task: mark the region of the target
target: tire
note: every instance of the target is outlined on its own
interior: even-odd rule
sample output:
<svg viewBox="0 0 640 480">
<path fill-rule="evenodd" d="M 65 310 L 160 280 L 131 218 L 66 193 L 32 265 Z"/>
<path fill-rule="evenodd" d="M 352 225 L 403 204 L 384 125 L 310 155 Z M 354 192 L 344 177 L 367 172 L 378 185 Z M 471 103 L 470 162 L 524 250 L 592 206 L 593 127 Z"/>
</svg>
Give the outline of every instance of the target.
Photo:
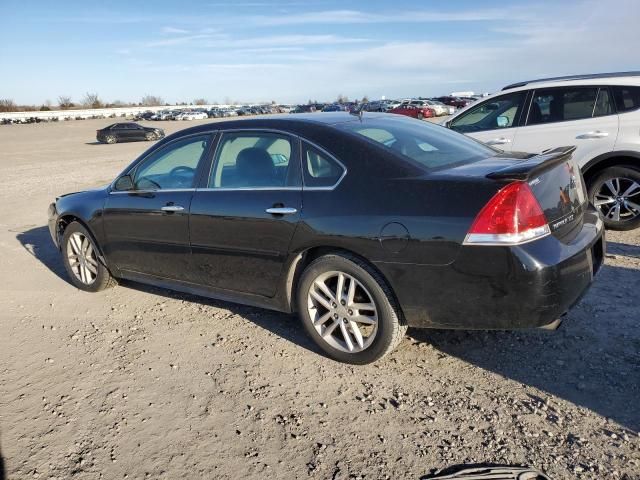
<svg viewBox="0 0 640 480">
<path fill-rule="evenodd" d="M 419 120 L 423 120 L 424 116 L 420 111 L 417 115 L 417 119 Z"/>
<path fill-rule="evenodd" d="M 310 263 L 301 274 L 296 293 L 296 303 L 300 318 L 308 334 L 329 358 L 342 362 L 361 365 L 375 362 L 395 349 L 405 335 L 407 328 L 404 318 L 394 296 L 382 276 L 363 260 L 348 254 L 336 253 L 322 256 Z M 338 283 L 341 274 L 343 278 L 342 298 L 345 303 L 341 305 L 329 299 L 337 299 Z M 333 297 L 328 296 L 325 291 L 316 286 L 320 283 L 333 292 Z M 322 298 L 323 302 L 318 301 L 318 295 Z M 350 288 L 354 285 L 352 294 Z"/>
<path fill-rule="evenodd" d="M 113 144 L 117 143 L 117 137 L 113 135 L 109 135 L 105 137 L 105 142 L 108 144 Z"/>
<path fill-rule="evenodd" d="M 632 168 L 615 166 L 607 168 L 598 174 L 589 184 L 589 198 L 593 205 L 601 212 L 606 229 L 626 231 L 640 227 L 640 171 Z"/>
<path fill-rule="evenodd" d="M 147 141 L 151 141 L 156 140 L 156 134 L 152 132 L 149 132 L 145 134 L 145 138 Z"/>
<path fill-rule="evenodd" d="M 61 243 L 61 251 L 65 268 L 72 284 L 78 289 L 89 292 L 95 292 L 115 286 L 117 283 L 108 270 L 101 262 L 98 255 L 99 250 L 91 234 L 79 222 L 71 222 L 66 228 L 63 235 Z M 72 261 L 73 258 L 79 258 L 80 256 L 85 257 L 81 260 Z M 78 252 L 83 252 L 79 257 Z"/>
</svg>

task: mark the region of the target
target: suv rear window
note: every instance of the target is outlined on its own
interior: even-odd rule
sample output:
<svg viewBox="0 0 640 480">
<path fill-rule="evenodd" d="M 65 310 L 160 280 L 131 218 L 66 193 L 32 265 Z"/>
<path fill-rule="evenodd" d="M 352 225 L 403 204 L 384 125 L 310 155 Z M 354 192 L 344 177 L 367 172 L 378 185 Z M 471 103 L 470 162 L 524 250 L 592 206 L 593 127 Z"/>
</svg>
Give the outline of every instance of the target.
<svg viewBox="0 0 640 480">
<path fill-rule="evenodd" d="M 625 112 L 634 110 L 640 108 L 640 86 L 612 86 L 613 93 L 616 106 L 618 112 Z"/>
<path fill-rule="evenodd" d="M 336 126 L 365 138 L 381 147 L 411 160 L 430 170 L 461 165 L 496 155 L 495 150 L 470 138 L 452 131 L 444 127 L 407 118 L 398 118 L 390 119 L 374 118 L 361 122 L 345 122 Z"/>
<path fill-rule="evenodd" d="M 594 110 L 598 89 L 597 87 L 568 87 L 566 88 L 560 88 L 540 89 L 535 91 L 529 114 L 527 121 L 527 125 L 531 125 L 555 122 L 576 120 L 588 118 L 592 117 Z"/>
</svg>

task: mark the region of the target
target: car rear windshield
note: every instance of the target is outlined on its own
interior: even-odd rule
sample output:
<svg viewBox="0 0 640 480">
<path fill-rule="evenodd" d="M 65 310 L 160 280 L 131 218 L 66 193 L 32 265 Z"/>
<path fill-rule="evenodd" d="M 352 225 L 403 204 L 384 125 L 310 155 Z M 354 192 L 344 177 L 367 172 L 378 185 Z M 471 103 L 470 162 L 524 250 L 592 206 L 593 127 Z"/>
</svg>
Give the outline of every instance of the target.
<svg viewBox="0 0 640 480">
<path fill-rule="evenodd" d="M 475 140 L 441 126 L 426 122 L 394 116 L 386 119 L 382 118 L 366 119 L 361 122 L 350 122 L 338 124 L 338 127 L 361 136 L 396 154 L 400 155 L 417 163 L 429 170 L 439 169 L 457 166 L 494 156 L 499 152 Z"/>
</svg>

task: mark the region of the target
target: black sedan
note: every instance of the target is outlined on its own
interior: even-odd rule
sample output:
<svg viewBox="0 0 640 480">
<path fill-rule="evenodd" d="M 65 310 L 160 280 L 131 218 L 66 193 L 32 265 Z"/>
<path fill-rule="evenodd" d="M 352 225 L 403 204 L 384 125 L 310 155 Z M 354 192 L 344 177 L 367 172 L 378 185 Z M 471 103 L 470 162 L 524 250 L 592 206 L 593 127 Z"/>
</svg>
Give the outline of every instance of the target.
<svg viewBox="0 0 640 480">
<path fill-rule="evenodd" d="M 561 148 L 542 155 L 505 154 L 442 127 L 391 114 L 328 113 L 229 121 L 198 126 L 173 134 L 146 151 L 105 188 L 60 196 L 49 208 L 49 228 L 72 283 L 85 291 L 97 291 L 114 284 L 117 279 L 127 279 L 181 291 L 288 312 L 297 312 L 311 337 L 332 359 L 359 364 L 371 362 L 391 351 L 401 340 L 408 327 L 499 329 L 554 326 L 588 289 L 604 258 L 603 224 L 596 210 L 587 202 L 582 177 L 571 158 L 573 147 Z"/>
<path fill-rule="evenodd" d="M 119 142 L 138 141 L 152 141 L 164 138 L 165 134 L 163 129 L 159 128 L 145 127 L 133 122 L 127 122 L 125 123 L 116 123 L 108 126 L 96 132 L 96 137 L 99 142 L 107 143 L 111 144 Z"/>
</svg>

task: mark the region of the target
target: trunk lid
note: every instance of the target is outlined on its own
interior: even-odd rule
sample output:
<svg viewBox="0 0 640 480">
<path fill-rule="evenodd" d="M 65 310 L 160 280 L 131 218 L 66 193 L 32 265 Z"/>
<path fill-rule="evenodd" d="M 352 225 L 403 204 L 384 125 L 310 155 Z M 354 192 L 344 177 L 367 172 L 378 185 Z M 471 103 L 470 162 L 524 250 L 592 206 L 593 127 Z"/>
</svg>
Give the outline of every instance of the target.
<svg viewBox="0 0 640 480">
<path fill-rule="evenodd" d="M 527 182 L 543 211 L 548 222 L 551 233 L 557 238 L 568 242 L 579 232 L 582 227 L 584 213 L 587 205 L 587 194 L 583 178 L 579 168 L 572 158 L 575 147 L 560 147 L 541 154 L 533 156 L 487 174 L 487 178 L 498 180 L 519 180 Z"/>
</svg>

